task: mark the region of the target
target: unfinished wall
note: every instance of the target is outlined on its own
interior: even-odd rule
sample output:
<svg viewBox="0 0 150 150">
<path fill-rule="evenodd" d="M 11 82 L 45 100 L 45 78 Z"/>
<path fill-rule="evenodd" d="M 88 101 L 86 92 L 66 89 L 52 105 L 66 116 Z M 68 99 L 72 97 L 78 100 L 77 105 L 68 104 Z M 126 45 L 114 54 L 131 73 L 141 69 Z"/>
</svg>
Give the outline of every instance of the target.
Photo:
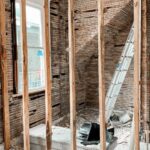
<svg viewBox="0 0 150 150">
<path fill-rule="evenodd" d="M 58 0 L 52 0 L 51 3 L 51 21 L 52 49 L 52 76 L 53 82 L 52 87 L 53 95 L 52 93 L 53 109 L 53 119 L 55 119 L 59 117 L 69 111 L 68 102 L 69 104 L 69 96 L 68 94 L 69 88 L 68 81 L 69 83 L 68 70 L 68 53 L 66 50 L 68 44 L 67 43 L 67 31 L 66 33 L 67 27 L 67 9 L 67 5 L 65 0 L 60 1 Z M 22 95 L 13 93 L 13 63 L 12 56 L 13 58 L 12 49 L 12 31 L 11 26 L 12 28 L 11 21 L 11 10 L 12 12 L 10 0 L 6 0 L 6 21 L 7 41 L 6 48 L 7 46 L 8 68 L 9 89 L 10 109 L 11 134 L 11 138 L 18 136 L 22 131 Z M 29 97 L 30 103 L 30 113 L 29 111 L 30 117 L 30 126 L 32 127 L 36 125 L 44 122 L 45 118 L 45 104 L 44 100 L 45 96 L 44 91 L 40 91 L 40 92 L 31 93 Z M 3 130 L 2 127 L 2 115 L 0 112 L 0 144 L 3 140 L 2 135 Z M 0 104 L 0 111 L 2 111 L 2 107 Z M 1 101 L 1 91 L 0 93 L 0 103 Z M 1 85 L 0 88 L 1 90 Z"/>
<path fill-rule="evenodd" d="M 75 9 L 75 20 L 76 42 L 76 46 L 77 50 L 76 55 L 76 72 L 77 82 L 76 80 L 77 101 L 79 106 L 84 106 L 85 102 L 89 105 L 98 106 L 98 79 L 97 70 L 98 66 L 97 43 L 97 0 L 76 0 Z M 53 97 L 53 118 L 58 118 L 64 114 L 69 112 L 69 87 L 68 80 L 69 82 L 68 61 L 68 50 L 67 52 L 68 44 L 68 39 L 67 35 L 68 30 L 67 23 L 67 0 L 52 0 L 51 5 L 51 15 L 52 59 L 52 63 Z M 105 7 L 105 37 L 106 55 L 105 59 L 106 63 L 105 67 L 106 89 L 107 90 L 111 80 L 120 56 L 131 26 L 133 20 L 132 15 L 133 10 L 131 2 L 123 0 L 106 0 Z M 9 85 L 10 107 L 11 131 L 11 136 L 14 137 L 20 135 L 22 128 L 22 95 L 13 95 L 13 70 L 12 61 L 11 16 L 11 8 L 10 1 L 6 0 L 7 10 L 6 8 L 7 20 L 6 26 L 7 28 L 7 43 L 9 78 Z M 31 127 L 44 122 L 45 114 L 44 95 L 44 91 L 34 93 L 30 94 L 30 125 Z M 133 71 L 133 67 L 131 66 L 117 102 L 116 107 L 118 109 L 124 110 L 129 109 L 132 105 L 132 93 Z M 2 137 L 2 127 L 0 126 L 0 137 Z M 0 125 L 2 121 L 0 116 Z"/>
<path fill-rule="evenodd" d="M 90 1 L 92 0 L 81 1 L 83 0 L 77 0 L 75 9 L 76 15 L 75 13 L 76 31 L 76 41 L 77 53 L 76 55 L 78 72 L 80 75 L 80 80 L 83 82 L 86 89 L 86 103 L 91 106 L 98 106 L 98 53 L 97 51 L 98 47 L 97 30 L 98 32 L 97 23 L 97 0 Z M 105 56 L 105 69 L 106 91 L 107 91 L 114 72 L 118 62 L 130 29 L 133 19 L 133 9 L 131 1 L 117 0 L 107 0 L 105 3 L 105 49 L 106 47 Z M 128 74 L 123 86 L 117 102 L 116 107 L 118 109 L 124 110 L 132 108 L 132 94 L 133 76 L 132 71 L 133 73 L 132 67 L 130 67 Z"/>
</svg>

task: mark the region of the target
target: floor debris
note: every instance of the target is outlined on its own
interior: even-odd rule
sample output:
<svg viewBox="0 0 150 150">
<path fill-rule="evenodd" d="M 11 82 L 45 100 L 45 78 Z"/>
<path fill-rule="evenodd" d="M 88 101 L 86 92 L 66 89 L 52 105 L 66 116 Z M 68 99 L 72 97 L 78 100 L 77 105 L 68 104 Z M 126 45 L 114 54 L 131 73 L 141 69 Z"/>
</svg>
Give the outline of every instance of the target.
<svg viewBox="0 0 150 150">
<path fill-rule="evenodd" d="M 114 127 L 115 127 L 115 132 L 114 136 L 118 138 L 117 143 L 118 144 L 115 150 L 128 150 L 129 148 L 129 144 L 132 120 L 132 113 L 118 111 L 114 111 L 114 116 L 111 117 L 114 119 L 112 119 L 110 124 Z M 77 114 L 77 128 L 79 129 L 83 123 L 94 122 L 99 123 L 99 118 L 98 120 L 99 114 L 99 113 L 98 109 L 88 108 L 84 108 L 86 109 L 80 110 Z M 69 115 L 65 115 L 62 120 L 58 123 L 56 125 L 64 127 L 69 127 L 70 122 L 69 117 Z"/>
<path fill-rule="evenodd" d="M 114 149 L 117 150 L 128 150 L 129 148 L 129 144 L 130 136 L 131 126 L 132 116 L 130 113 L 124 112 L 115 112 L 115 110 L 112 116 L 111 115 L 111 120 L 110 122 L 111 126 L 115 127 L 114 132 L 114 136 L 118 138 L 117 143 L 117 147 Z M 77 129 L 81 129 L 79 128 L 85 123 L 99 123 L 99 113 L 98 109 L 92 108 L 86 108 L 79 111 L 78 110 L 77 117 Z M 64 117 L 59 119 L 58 121 L 54 121 L 54 123 L 53 124 L 57 126 L 65 127 L 69 128 L 70 124 L 70 119 L 69 115 L 65 115 Z M 22 145 L 17 145 L 16 147 L 16 142 L 15 139 L 12 143 L 12 147 L 11 150 L 23 150 Z M 2 149 L 0 149 L 0 150 L 4 150 Z"/>
</svg>

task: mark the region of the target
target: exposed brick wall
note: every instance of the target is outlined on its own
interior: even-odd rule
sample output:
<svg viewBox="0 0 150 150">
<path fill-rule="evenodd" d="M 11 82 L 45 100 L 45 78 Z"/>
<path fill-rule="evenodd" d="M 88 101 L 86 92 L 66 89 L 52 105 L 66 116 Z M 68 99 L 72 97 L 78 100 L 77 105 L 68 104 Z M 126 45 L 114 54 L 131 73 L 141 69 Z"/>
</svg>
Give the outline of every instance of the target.
<svg viewBox="0 0 150 150">
<path fill-rule="evenodd" d="M 97 63 L 98 59 L 97 52 L 97 7 L 97 0 L 76 0 L 75 5 L 75 20 L 76 46 L 77 50 L 76 55 L 76 75 L 77 79 L 76 83 L 77 99 L 78 105 L 84 106 L 85 101 L 89 105 L 97 105 L 98 101 L 98 86 Z M 67 50 L 68 45 L 68 41 L 67 10 L 67 0 L 52 0 L 51 5 L 51 24 L 52 46 L 52 63 L 53 93 L 53 118 L 56 118 L 69 112 L 69 82 L 68 59 L 68 54 Z M 116 64 L 117 64 L 130 29 L 133 20 L 132 15 L 133 8 L 131 2 L 126 0 L 106 0 L 105 7 L 105 40 L 106 54 L 105 61 L 106 63 L 105 67 L 106 89 L 107 90 L 110 82 L 114 73 Z M 22 96 L 13 96 L 13 75 L 12 56 L 11 33 L 11 16 L 10 5 L 9 0 L 6 0 L 6 7 L 7 21 L 6 25 L 8 34 L 7 35 L 8 68 L 9 70 L 9 85 L 10 107 L 11 131 L 12 137 L 18 136 L 22 130 Z M 45 109 L 44 100 L 44 91 L 39 93 L 30 95 L 30 126 L 34 126 L 40 123 L 44 122 Z M 132 105 L 132 95 L 133 67 L 131 66 L 117 102 L 116 108 L 122 110 L 129 109 Z M 0 137 L 2 137 L 2 127 L 0 126 Z M 1 126 L 1 116 L 0 118 L 0 124 Z"/>
<path fill-rule="evenodd" d="M 81 1 L 83 0 L 77 0 L 75 9 L 76 15 L 75 13 L 76 33 L 76 44 L 77 52 L 76 56 L 77 62 L 77 67 L 80 74 L 80 80 L 83 82 L 82 87 L 86 87 L 85 92 L 86 95 L 85 100 L 88 105 L 98 106 L 98 53 L 97 51 L 98 47 L 97 30 L 98 32 L 97 19 L 97 0 L 90 1 L 92 0 Z M 106 93 L 118 62 L 130 29 L 133 19 L 133 7 L 131 1 L 117 0 L 106 0 L 105 3 L 105 50 L 106 48 L 105 55 L 105 71 L 106 89 Z M 133 70 L 132 65 L 129 70 L 116 104 L 116 109 L 126 110 L 127 109 L 131 109 L 133 105 L 132 104 L 133 94 L 132 96 L 133 76 Z"/>
</svg>

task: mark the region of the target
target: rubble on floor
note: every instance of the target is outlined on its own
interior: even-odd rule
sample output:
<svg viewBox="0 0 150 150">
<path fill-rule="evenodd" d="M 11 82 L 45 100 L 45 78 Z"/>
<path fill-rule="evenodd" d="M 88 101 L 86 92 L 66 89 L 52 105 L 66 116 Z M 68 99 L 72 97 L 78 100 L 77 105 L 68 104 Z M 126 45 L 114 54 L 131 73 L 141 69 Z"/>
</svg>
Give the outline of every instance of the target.
<svg viewBox="0 0 150 150">
<path fill-rule="evenodd" d="M 133 115 L 132 112 L 115 111 L 114 111 L 113 112 L 113 113 L 110 119 L 110 123 L 115 129 L 115 134 L 114 136 L 118 137 L 117 144 L 117 148 L 116 146 L 115 150 L 128 150 L 129 148 L 130 137 L 131 129 Z"/>
<path fill-rule="evenodd" d="M 115 135 L 114 136 L 118 137 L 117 144 L 117 148 L 116 146 L 115 150 L 128 150 L 129 149 L 129 145 L 130 135 L 131 129 L 128 127 L 121 127 L 119 128 L 115 128 Z"/>
<path fill-rule="evenodd" d="M 129 144 L 131 128 L 132 120 L 133 115 L 132 112 L 114 111 L 111 117 L 110 125 L 114 127 L 115 129 L 115 131 L 114 136 L 118 138 L 117 143 L 117 148 L 116 146 L 115 150 L 124 150 L 129 149 Z M 83 123 L 88 122 L 92 122 L 99 123 L 99 113 L 98 109 L 90 108 L 86 108 L 77 112 L 77 129 L 79 129 Z M 70 121 L 70 117 L 71 116 L 67 115 L 63 117 L 60 122 L 56 123 L 55 125 L 64 127 L 68 127 L 69 128 Z"/>
<path fill-rule="evenodd" d="M 110 125 L 114 127 L 114 136 L 118 138 L 117 142 L 117 146 L 116 146 L 115 150 L 124 150 L 129 149 L 129 144 L 131 128 L 132 114 L 133 113 L 128 112 L 114 111 L 111 117 Z M 77 129 L 79 130 L 81 126 L 85 123 L 89 123 L 93 122 L 94 123 L 98 123 L 99 125 L 99 110 L 94 108 L 86 108 L 77 112 Z M 70 127 L 70 117 L 69 115 L 65 115 L 65 116 L 56 121 L 53 122 L 53 125 L 68 128 Z M 11 150 L 23 150 L 22 145 L 18 145 L 16 140 L 13 140 L 12 145 L 12 146 Z M 2 149 L 0 149 L 0 150 L 4 150 Z"/>
<path fill-rule="evenodd" d="M 23 147 L 21 145 L 13 144 L 12 143 L 10 150 L 23 150 Z M 4 150 L 4 145 L 2 144 L 0 144 L 0 150 Z"/>
<path fill-rule="evenodd" d="M 114 127 L 121 127 L 119 126 L 123 127 L 123 126 L 127 127 L 127 125 L 130 129 L 132 120 L 133 117 L 133 114 L 130 112 L 116 111 L 114 111 L 110 118 L 110 119 L 109 123 Z"/>
<path fill-rule="evenodd" d="M 9 150 L 23 150 L 22 139 L 23 141 L 22 137 L 16 137 L 18 138 L 14 138 L 11 142 L 11 149 Z"/>
<path fill-rule="evenodd" d="M 76 126 L 77 124 L 77 129 L 81 129 L 80 128 L 82 125 L 83 124 L 87 122 L 92 122 L 99 123 L 98 116 L 99 116 L 99 112 L 98 109 L 92 108 L 86 108 L 81 110 L 80 109 L 77 113 L 77 117 L 76 120 L 77 118 L 76 122 L 77 120 Z M 69 129 L 70 125 L 70 118 L 69 114 L 67 115 L 66 115 L 58 122 L 55 124 L 54 122 L 54 125 L 64 127 L 68 127 Z"/>
</svg>

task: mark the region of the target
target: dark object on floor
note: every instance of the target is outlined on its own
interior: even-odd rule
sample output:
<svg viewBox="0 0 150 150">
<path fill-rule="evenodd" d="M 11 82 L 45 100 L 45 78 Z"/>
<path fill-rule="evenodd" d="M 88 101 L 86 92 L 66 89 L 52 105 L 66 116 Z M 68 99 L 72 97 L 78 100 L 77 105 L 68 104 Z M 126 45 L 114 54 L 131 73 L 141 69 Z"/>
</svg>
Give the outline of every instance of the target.
<svg viewBox="0 0 150 150">
<path fill-rule="evenodd" d="M 98 141 L 100 139 L 99 132 L 100 134 L 100 129 L 99 124 L 95 123 L 84 123 L 80 129 L 80 132 L 78 132 L 82 135 L 83 139 L 83 140 L 88 141 Z"/>
<path fill-rule="evenodd" d="M 80 139 L 83 141 L 81 143 L 84 145 L 89 145 L 96 144 L 96 146 L 99 142 L 100 136 L 99 132 L 100 134 L 100 129 L 99 124 L 95 123 L 84 123 L 80 129 L 79 132 L 81 136 L 80 135 Z"/>
<path fill-rule="evenodd" d="M 114 135 L 114 127 L 111 127 L 107 128 L 107 131 L 113 134 L 111 135 Z"/>
<path fill-rule="evenodd" d="M 94 145 L 92 144 L 96 145 L 99 144 L 100 140 L 100 128 L 99 124 L 95 123 L 84 123 L 80 129 L 79 131 L 80 137 L 78 137 L 82 140 L 81 144 L 86 145 Z M 106 135 L 106 141 L 110 143 L 112 140 L 114 136 L 114 128 L 109 128 L 108 130 L 107 128 Z"/>
<path fill-rule="evenodd" d="M 106 132 L 106 140 L 108 143 L 112 143 L 111 142 L 114 137 L 114 127 L 109 127 Z"/>
<path fill-rule="evenodd" d="M 110 118 L 111 121 L 119 121 L 119 116 L 115 114 L 113 114 Z"/>
</svg>

